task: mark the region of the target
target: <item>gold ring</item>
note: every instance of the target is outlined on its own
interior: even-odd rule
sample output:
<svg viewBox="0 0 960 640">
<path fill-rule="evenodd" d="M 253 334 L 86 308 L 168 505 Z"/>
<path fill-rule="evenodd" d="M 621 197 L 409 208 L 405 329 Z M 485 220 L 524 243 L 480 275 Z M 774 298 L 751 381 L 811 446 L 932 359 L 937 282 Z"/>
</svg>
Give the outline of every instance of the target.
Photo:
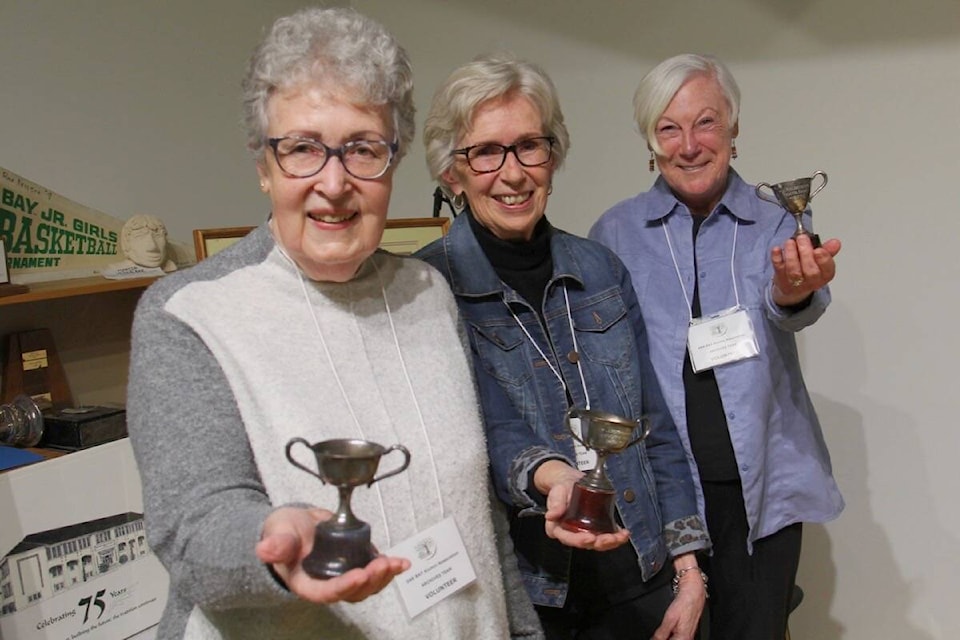
<svg viewBox="0 0 960 640">
<path fill-rule="evenodd" d="M 798 278 L 790 280 L 790 284 L 791 283 L 793 287 L 797 287 L 801 286 L 804 282 L 804 278 L 800 277 L 802 278 Z"/>
</svg>

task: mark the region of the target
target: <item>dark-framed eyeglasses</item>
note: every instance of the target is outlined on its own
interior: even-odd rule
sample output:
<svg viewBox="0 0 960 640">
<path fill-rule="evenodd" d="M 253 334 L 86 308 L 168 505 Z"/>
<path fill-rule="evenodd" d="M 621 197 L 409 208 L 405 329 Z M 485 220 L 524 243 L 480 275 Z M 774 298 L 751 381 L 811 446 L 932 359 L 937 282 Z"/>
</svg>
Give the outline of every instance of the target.
<svg viewBox="0 0 960 640">
<path fill-rule="evenodd" d="M 315 139 L 292 136 L 267 139 L 269 146 L 273 149 L 274 155 L 281 170 L 290 177 L 303 178 L 314 176 L 323 169 L 331 157 L 339 158 L 346 172 L 355 178 L 366 180 L 376 179 L 384 175 L 390 166 L 399 146 L 396 141 L 389 143 L 383 140 L 352 140 L 334 149 Z"/>
<path fill-rule="evenodd" d="M 512 152 L 520 164 L 526 167 L 534 167 L 541 166 L 550 161 L 552 153 L 552 147 L 556 140 L 552 136 L 530 137 L 519 141 L 511 145 L 504 145 L 493 143 L 484 143 L 454 150 L 451 155 L 461 155 L 465 157 L 469 167 L 476 173 L 489 173 L 499 170 L 505 162 L 507 154 Z"/>
</svg>

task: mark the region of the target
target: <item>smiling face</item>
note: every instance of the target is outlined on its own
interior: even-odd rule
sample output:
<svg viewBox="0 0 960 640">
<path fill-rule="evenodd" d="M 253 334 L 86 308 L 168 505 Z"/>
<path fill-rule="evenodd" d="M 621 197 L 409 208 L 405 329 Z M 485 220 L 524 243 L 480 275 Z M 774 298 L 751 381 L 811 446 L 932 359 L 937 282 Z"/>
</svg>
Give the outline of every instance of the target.
<svg viewBox="0 0 960 640">
<path fill-rule="evenodd" d="M 555 161 L 536 167 L 526 167 L 520 164 L 514 153 L 508 152 L 503 166 L 497 171 L 479 174 L 471 169 L 462 155 L 457 155 L 452 166 L 443 174 L 443 178 L 455 194 L 464 193 L 477 221 L 499 238 L 506 240 L 530 240 L 537 222 L 544 216 Z M 457 147 L 463 148 L 486 143 L 508 146 L 522 140 L 546 135 L 539 111 L 530 100 L 519 94 L 513 93 L 481 104 L 475 111 L 470 128 L 458 142 Z"/>
<path fill-rule="evenodd" d="M 661 173 L 673 192 L 694 214 L 707 215 L 716 207 L 726 189 L 731 156 L 732 139 L 737 135 L 739 125 L 729 126 L 730 109 L 719 85 L 710 75 L 695 75 L 681 86 L 656 124 L 655 135 L 663 153 L 657 155 L 657 163 Z"/>
<path fill-rule="evenodd" d="M 339 158 L 331 157 L 319 173 L 307 178 L 289 177 L 280 169 L 272 150 L 268 149 L 257 167 L 263 189 L 269 194 L 272 204 L 271 228 L 277 241 L 308 277 L 314 280 L 344 282 L 352 278 L 360 266 L 378 247 L 384 228 L 392 186 L 393 164 L 380 179 L 362 180 L 347 174 Z M 378 139 L 390 142 L 394 137 L 389 107 L 359 107 L 315 84 L 308 84 L 277 92 L 268 103 L 268 137 L 295 136 L 319 140 L 333 149 L 351 141 Z"/>
</svg>

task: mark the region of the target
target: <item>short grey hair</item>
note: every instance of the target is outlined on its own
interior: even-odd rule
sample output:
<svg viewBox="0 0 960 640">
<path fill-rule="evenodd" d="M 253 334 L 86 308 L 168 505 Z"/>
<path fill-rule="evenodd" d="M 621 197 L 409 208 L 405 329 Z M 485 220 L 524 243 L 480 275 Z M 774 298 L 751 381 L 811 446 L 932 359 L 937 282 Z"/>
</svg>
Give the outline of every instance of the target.
<svg viewBox="0 0 960 640">
<path fill-rule="evenodd" d="M 539 111 L 545 135 L 555 138 L 553 149 L 556 169 L 561 166 L 569 149 L 570 141 L 555 86 L 544 70 L 537 65 L 516 58 L 507 52 L 480 55 L 472 61 L 454 70 L 436 90 L 425 122 L 423 134 L 428 168 L 432 176 L 446 191 L 447 187 L 441 176 L 453 163 L 452 153 L 469 128 L 477 109 L 486 102 L 516 93 L 529 99 Z"/>
<path fill-rule="evenodd" d="M 634 95 L 634 116 L 639 132 L 653 151 L 658 154 L 662 152 L 656 139 L 655 130 L 656 124 L 680 88 L 691 78 L 697 75 L 704 75 L 714 78 L 718 83 L 730 109 L 730 118 L 728 125 L 731 129 L 737 124 L 740 106 L 740 90 L 731 72 L 716 56 L 687 53 L 675 56 L 661 62 L 643 77 Z"/>
<path fill-rule="evenodd" d="M 274 92 L 308 82 L 322 82 L 338 95 L 345 96 L 361 105 L 388 106 L 393 114 L 393 123 L 399 146 L 398 157 L 406 153 L 415 131 L 412 67 L 406 52 L 397 41 L 382 25 L 352 9 L 342 8 L 307 8 L 276 20 L 252 55 L 242 85 L 243 109 L 248 147 L 259 161 L 263 159 L 268 124 L 267 106 Z"/>
</svg>

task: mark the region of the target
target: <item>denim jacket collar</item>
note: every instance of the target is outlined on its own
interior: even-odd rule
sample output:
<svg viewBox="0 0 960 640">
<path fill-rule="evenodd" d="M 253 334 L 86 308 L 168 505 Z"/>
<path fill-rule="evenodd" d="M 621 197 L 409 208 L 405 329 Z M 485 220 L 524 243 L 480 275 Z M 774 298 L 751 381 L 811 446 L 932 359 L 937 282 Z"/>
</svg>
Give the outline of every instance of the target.
<svg viewBox="0 0 960 640">
<path fill-rule="evenodd" d="M 455 255 L 461 268 L 451 270 L 451 289 L 456 296 L 477 297 L 496 295 L 503 295 L 506 302 L 524 302 L 518 295 L 503 284 L 489 263 L 471 229 L 466 215 L 462 214 L 454 220 L 448 233 L 444 238 L 445 257 L 448 261 Z M 567 234 L 550 226 L 553 269 L 551 283 L 568 278 L 582 284 L 584 280 L 581 267 L 567 241 Z M 462 268 L 470 264 L 473 268 Z"/>
</svg>

